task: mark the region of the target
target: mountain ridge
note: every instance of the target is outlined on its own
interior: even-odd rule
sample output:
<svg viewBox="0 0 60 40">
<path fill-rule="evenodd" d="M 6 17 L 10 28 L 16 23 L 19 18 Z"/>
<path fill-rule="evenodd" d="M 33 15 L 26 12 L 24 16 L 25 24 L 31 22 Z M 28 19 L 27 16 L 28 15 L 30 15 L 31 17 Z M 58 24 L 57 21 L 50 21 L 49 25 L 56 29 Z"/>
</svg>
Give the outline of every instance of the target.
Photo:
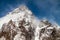
<svg viewBox="0 0 60 40">
<path fill-rule="evenodd" d="M 50 23 L 49 21 L 44 19 L 45 20 L 40 20 L 36 18 L 28 8 L 24 5 L 21 6 L 17 8 L 11 12 L 8 12 L 10 13 L 2 18 L 0 18 L 0 40 L 60 40 L 60 30 L 59 32 L 60 28 L 60 26 L 59 28 L 56 24 L 55 26 Z"/>
</svg>

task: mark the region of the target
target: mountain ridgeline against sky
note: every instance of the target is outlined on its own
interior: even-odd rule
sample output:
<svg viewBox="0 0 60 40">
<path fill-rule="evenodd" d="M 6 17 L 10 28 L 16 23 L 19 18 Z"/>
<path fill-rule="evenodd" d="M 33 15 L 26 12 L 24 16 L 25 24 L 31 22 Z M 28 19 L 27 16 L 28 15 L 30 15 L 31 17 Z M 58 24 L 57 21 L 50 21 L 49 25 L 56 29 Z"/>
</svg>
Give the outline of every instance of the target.
<svg viewBox="0 0 60 40">
<path fill-rule="evenodd" d="M 55 25 L 51 23 L 47 20 L 46 19 L 42 20 L 39 19 L 35 17 L 32 13 L 26 6 L 22 5 L 21 6 L 17 8 L 11 12 L 8 12 L 10 13 L 5 16 L 1 18 L 0 19 L 0 40 L 60 40 L 60 29 L 59 25 Z"/>
</svg>

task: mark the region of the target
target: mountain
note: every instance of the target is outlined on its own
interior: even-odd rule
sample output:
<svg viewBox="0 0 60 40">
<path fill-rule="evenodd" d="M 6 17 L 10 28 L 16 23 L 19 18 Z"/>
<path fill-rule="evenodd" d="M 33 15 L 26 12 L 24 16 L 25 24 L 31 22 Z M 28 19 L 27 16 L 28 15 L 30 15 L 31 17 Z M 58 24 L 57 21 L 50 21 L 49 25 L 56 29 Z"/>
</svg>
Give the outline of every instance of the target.
<svg viewBox="0 0 60 40">
<path fill-rule="evenodd" d="M 52 23 L 45 19 L 41 20 L 35 17 L 31 11 L 24 5 L 21 5 L 21 6 L 17 8 L 11 12 L 10 12 L 5 16 L 1 18 L 0 19 L 0 40 L 60 40 L 60 29 L 59 25 L 53 25 Z"/>
</svg>

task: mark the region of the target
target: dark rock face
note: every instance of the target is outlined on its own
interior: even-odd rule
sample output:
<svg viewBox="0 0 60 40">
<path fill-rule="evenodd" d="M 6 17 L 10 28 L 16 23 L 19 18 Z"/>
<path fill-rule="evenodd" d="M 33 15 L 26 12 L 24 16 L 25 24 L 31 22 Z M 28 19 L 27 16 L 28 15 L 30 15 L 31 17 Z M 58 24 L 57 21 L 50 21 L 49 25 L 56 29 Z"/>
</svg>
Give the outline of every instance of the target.
<svg viewBox="0 0 60 40">
<path fill-rule="evenodd" d="M 0 32 L 0 39 L 3 35 L 5 39 L 6 40 L 35 40 L 37 39 L 34 38 L 38 36 L 35 36 L 35 31 L 37 28 L 35 28 L 35 29 L 34 31 L 30 23 L 27 24 L 30 25 L 27 31 L 26 28 L 25 29 L 24 24 L 25 24 L 27 23 L 23 20 L 19 22 L 19 27 L 16 27 L 16 26 L 12 20 L 11 20 L 7 23 L 5 25 L 4 23 Z M 51 24 L 49 27 L 47 26 L 43 28 L 38 31 L 39 33 L 40 34 L 37 33 L 39 37 L 39 39 L 38 40 L 60 40 L 59 37 L 60 39 L 60 33 L 59 35 L 60 31 L 58 30 L 54 27 L 52 26 L 51 28 Z M 20 31 L 17 31 L 18 30 Z M 19 34 L 19 35 L 18 36 L 18 34 Z M 16 39 L 16 37 L 17 37 L 17 38 Z M 22 38 L 21 39 L 21 37 L 22 37 Z"/>
<path fill-rule="evenodd" d="M 31 40 L 33 35 L 34 35 L 33 32 L 32 27 L 29 27 L 29 30 L 25 30 L 27 29 L 23 26 L 25 22 L 23 21 L 25 20 L 20 21 L 19 23 L 19 27 L 16 28 L 16 26 L 12 20 L 10 20 L 8 24 L 3 24 L 3 26 L 1 30 L 2 30 L 0 33 L 0 39 L 3 35 L 6 39 L 7 40 L 14 40 L 14 38 L 17 34 L 20 34 L 22 36 L 26 37 L 25 38 L 25 40 Z M 20 31 L 18 32 L 22 32 L 20 33 L 22 34 L 18 33 L 17 29 L 18 30 Z M 30 24 L 29 23 L 29 25 L 30 25 Z"/>
<path fill-rule="evenodd" d="M 0 32 L 1 36 L 0 37 L 4 36 L 6 39 L 7 40 L 13 40 L 13 38 L 17 33 L 18 32 L 14 31 L 15 26 L 16 28 L 15 23 L 14 25 L 11 19 L 8 24 L 3 24 L 1 34 Z"/>
</svg>

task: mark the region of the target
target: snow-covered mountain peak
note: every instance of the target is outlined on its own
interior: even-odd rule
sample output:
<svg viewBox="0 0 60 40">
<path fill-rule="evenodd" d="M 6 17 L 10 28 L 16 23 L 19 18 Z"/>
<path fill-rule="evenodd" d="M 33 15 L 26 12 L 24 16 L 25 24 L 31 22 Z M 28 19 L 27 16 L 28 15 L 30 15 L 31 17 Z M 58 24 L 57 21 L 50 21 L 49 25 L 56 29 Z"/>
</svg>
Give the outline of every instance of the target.
<svg viewBox="0 0 60 40">
<path fill-rule="evenodd" d="M 11 12 L 10 12 L 5 16 L 1 18 L 0 19 L 0 26 L 1 28 L 4 23 L 8 23 L 10 20 L 15 21 L 22 20 L 24 18 L 29 18 L 29 20 L 32 15 L 32 12 L 24 5 L 22 5 L 20 6 Z"/>
<path fill-rule="evenodd" d="M 32 14 L 32 13 L 28 8 L 28 7 L 24 5 L 20 5 L 19 7 L 15 9 L 11 12 L 10 13 L 10 14 L 14 14 L 22 12 L 25 12 L 27 14 Z"/>
<path fill-rule="evenodd" d="M 56 25 L 52 25 L 49 21 L 45 19 L 41 20 L 35 17 L 32 13 L 25 5 L 22 5 L 20 6 L 11 12 L 8 12 L 10 13 L 5 16 L 1 18 L 0 19 L 0 39 L 3 40 L 60 40 L 60 28 Z"/>
</svg>

